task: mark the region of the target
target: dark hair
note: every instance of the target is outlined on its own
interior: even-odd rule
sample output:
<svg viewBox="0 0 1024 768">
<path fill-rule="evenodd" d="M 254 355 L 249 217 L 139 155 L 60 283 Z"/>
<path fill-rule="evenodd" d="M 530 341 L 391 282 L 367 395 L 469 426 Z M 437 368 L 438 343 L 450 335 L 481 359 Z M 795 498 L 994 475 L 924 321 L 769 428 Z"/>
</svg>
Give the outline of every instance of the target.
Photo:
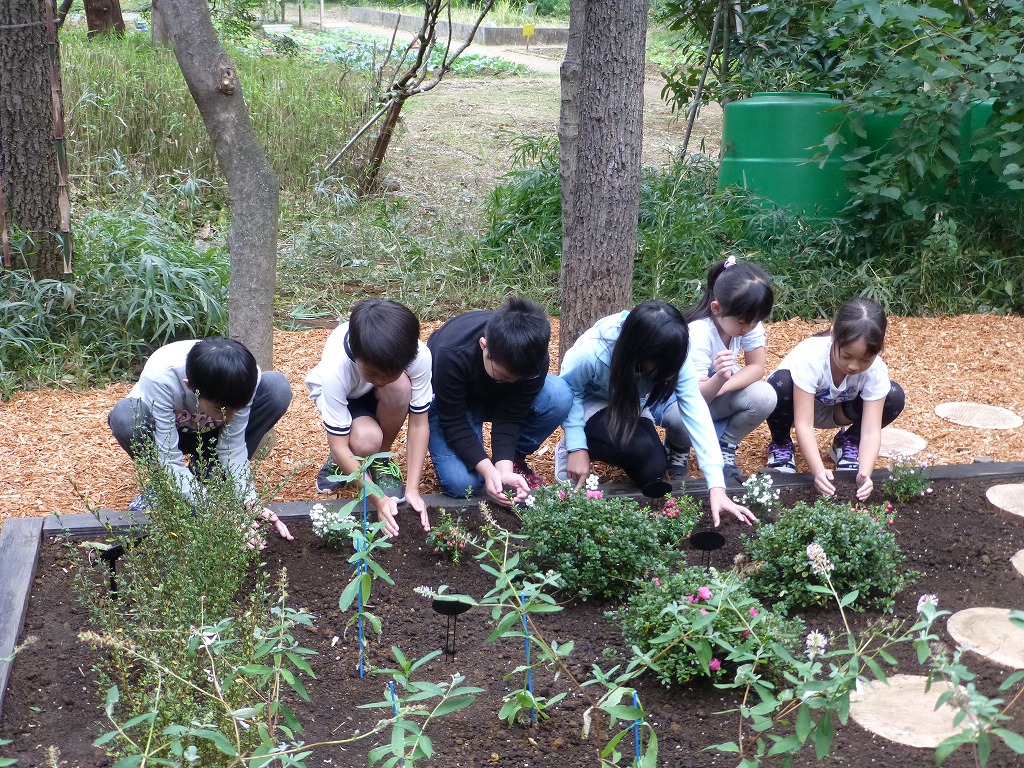
<svg viewBox="0 0 1024 768">
<path fill-rule="evenodd" d="M 189 386 L 197 395 L 222 408 L 242 409 L 252 400 L 258 383 L 259 371 L 255 357 L 244 345 L 235 340 L 219 337 L 211 337 L 199 341 L 193 345 L 186 356 L 185 373 Z"/>
<path fill-rule="evenodd" d="M 699 301 L 684 314 L 688 323 L 711 315 L 711 303 L 716 300 L 721 306 L 723 316 L 734 317 L 742 323 L 759 322 L 768 317 L 774 304 L 774 295 L 770 278 L 759 265 L 749 262 L 726 261 L 717 262 L 709 269 L 706 288 Z"/>
<path fill-rule="evenodd" d="M 517 378 L 541 374 L 547 355 L 551 329 L 546 309 L 533 301 L 516 297 L 508 297 L 487 321 L 484 332 L 489 357 Z"/>
<path fill-rule="evenodd" d="M 883 350 L 887 325 L 887 321 L 884 311 L 880 305 L 874 301 L 866 298 L 857 298 L 844 302 L 838 309 L 831 330 L 833 345 L 837 349 L 847 345 L 860 338 L 864 339 L 868 354 L 877 355 Z"/>
<path fill-rule="evenodd" d="M 402 304 L 388 299 L 375 298 L 361 301 L 354 306 L 349 316 L 348 344 L 354 359 L 371 365 L 388 374 L 399 374 L 409 366 L 418 353 L 420 326 L 419 320 L 411 310 Z"/>
<path fill-rule="evenodd" d="M 623 322 L 611 357 L 609 384 L 608 431 L 614 439 L 626 442 L 631 438 L 641 411 L 638 383 L 638 373 L 642 362 L 652 361 L 655 366 L 652 375 L 654 384 L 644 406 L 651 407 L 669 400 L 676 387 L 680 370 L 685 361 L 688 349 L 688 329 L 682 314 L 675 306 L 661 300 L 651 300 L 639 304 L 631 310 Z"/>
</svg>

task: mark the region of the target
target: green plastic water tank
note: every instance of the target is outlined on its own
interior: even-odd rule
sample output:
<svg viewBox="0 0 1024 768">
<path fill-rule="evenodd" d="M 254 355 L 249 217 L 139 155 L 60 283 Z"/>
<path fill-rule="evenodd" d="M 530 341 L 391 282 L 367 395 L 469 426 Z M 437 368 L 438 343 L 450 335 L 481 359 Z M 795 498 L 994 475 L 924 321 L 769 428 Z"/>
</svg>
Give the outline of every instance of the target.
<svg viewBox="0 0 1024 768">
<path fill-rule="evenodd" d="M 722 152 L 718 183 L 719 190 L 734 184 L 751 190 L 781 206 L 788 206 L 808 216 L 826 218 L 837 216 L 851 197 L 846 185 L 848 173 L 843 170 L 843 148 L 839 147 L 823 165 L 809 160 L 820 152 L 825 137 L 836 131 L 842 115 L 835 109 L 839 104 L 827 94 L 778 92 L 774 93 L 758 93 L 748 98 L 727 104 L 724 110 Z M 847 148 L 854 146 L 851 134 L 846 134 Z"/>
<path fill-rule="evenodd" d="M 971 200 L 978 196 L 1005 195 L 1011 191 L 1005 186 L 999 183 L 998 178 L 986 164 L 970 161 L 974 152 L 981 145 L 975 134 L 982 129 L 993 115 L 995 98 L 973 104 L 960 121 L 960 154 L 959 185 L 961 193 Z M 995 143 L 989 142 L 988 148 L 995 150 Z"/>
</svg>

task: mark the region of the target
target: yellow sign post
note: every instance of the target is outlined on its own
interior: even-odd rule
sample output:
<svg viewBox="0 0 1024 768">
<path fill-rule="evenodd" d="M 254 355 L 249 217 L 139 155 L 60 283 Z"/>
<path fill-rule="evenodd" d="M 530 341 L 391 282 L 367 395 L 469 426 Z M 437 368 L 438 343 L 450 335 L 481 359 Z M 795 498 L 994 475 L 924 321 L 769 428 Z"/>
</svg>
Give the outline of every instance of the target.
<svg viewBox="0 0 1024 768">
<path fill-rule="evenodd" d="M 529 50 L 530 38 L 534 35 L 535 31 L 535 26 L 533 23 L 523 24 L 523 34 L 526 38 L 527 43 L 526 44 L 527 50 Z"/>
</svg>

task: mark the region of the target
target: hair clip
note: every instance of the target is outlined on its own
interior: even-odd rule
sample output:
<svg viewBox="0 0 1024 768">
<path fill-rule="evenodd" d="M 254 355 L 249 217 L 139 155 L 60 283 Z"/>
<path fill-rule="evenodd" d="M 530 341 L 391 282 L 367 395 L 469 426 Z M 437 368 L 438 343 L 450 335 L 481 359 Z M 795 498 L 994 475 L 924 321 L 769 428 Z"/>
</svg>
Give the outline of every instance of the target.
<svg viewBox="0 0 1024 768">
<path fill-rule="evenodd" d="M 735 265 L 737 262 L 735 255 L 730 255 L 725 261 L 723 269 L 727 269 Z"/>
</svg>

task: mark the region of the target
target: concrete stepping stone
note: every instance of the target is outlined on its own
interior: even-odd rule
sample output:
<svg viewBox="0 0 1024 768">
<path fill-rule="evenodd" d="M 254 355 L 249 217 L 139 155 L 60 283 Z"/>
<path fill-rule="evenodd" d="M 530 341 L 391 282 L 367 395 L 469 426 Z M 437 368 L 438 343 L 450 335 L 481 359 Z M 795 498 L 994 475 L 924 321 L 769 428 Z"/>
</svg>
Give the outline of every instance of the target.
<svg viewBox="0 0 1024 768">
<path fill-rule="evenodd" d="M 1022 426 L 1024 419 L 1008 409 L 996 406 L 969 402 L 940 403 L 935 409 L 936 416 L 960 425 L 986 429 L 1012 429 Z"/>
<path fill-rule="evenodd" d="M 936 710 L 938 698 L 953 687 L 946 681 L 934 681 L 926 693 L 927 677 L 912 675 L 896 675 L 889 677 L 888 682 L 874 681 L 863 684 L 850 698 L 850 715 L 864 729 L 891 741 L 913 747 L 933 749 L 946 739 L 970 727 L 963 723 L 955 727 L 953 721 L 959 710 L 947 704 Z"/>
<path fill-rule="evenodd" d="M 1019 550 L 1011 559 L 1011 563 L 1020 576 L 1024 577 L 1024 550 Z"/>
<path fill-rule="evenodd" d="M 986 492 L 986 497 L 990 503 L 1003 510 L 1019 516 L 1024 516 L 1024 484 L 1001 484 L 990 487 Z"/>
<path fill-rule="evenodd" d="M 915 433 L 892 427 L 886 427 L 881 430 L 880 455 L 891 458 L 897 456 L 908 457 L 918 453 L 926 448 L 927 444 L 926 440 Z"/>
<path fill-rule="evenodd" d="M 1010 620 L 1011 611 L 1007 609 L 988 607 L 975 607 L 956 612 L 948 618 L 947 627 L 950 634 L 957 643 L 966 646 L 973 652 L 986 657 L 997 664 L 1014 669 L 1024 669 L 1024 629 L 1013 624 Z"/>
</svg>

